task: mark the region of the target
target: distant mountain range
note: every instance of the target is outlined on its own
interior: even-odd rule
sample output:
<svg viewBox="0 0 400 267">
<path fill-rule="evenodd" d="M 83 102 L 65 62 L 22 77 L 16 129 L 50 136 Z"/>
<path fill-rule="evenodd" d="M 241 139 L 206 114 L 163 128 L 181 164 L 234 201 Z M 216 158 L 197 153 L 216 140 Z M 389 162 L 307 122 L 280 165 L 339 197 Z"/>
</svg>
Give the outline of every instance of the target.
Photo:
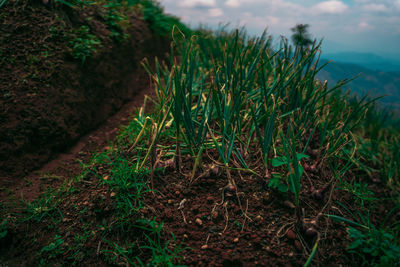
<svg viewBox="0 0 400 267">
<path fill-rule="evenodd" d="M 373 54 L 349 53 L 324 54 L 321 62 L 322 64 L 327 62 L 326 58 L 335 60 L 331 62 L 318 73 L 317 78 L 323 81 L 328 80 L 328 87 L 334 86 L 338 81 L 358 76 L 357 78 L 344 86 L 345 90 L 349 89 L 358 95 L 362 95 L 369 94 L 373 97 L 386 95 L 378 101 L 386 107 L 393 107 L 395 110 L 400 111 L 400 62 L 397 66 L 395 62 L 389 62 L 382 58 Z M 348 63 L 350 59 L 354 63 Z M 340 58 L 343 62 L 339 62 Z"/>
<path fill-rule="evenodd" d="M 336 62 L 356 64 L 371 70 L 387 71 L 400 72 L 400 62 L 399 60 L 384 58 L 378 55 L 371 53 L 346 52 L 340 52 L 338 53 L 333 53 L 323 54 L 321 58 L 328 60 L 332 60 Z"/>
</svg>

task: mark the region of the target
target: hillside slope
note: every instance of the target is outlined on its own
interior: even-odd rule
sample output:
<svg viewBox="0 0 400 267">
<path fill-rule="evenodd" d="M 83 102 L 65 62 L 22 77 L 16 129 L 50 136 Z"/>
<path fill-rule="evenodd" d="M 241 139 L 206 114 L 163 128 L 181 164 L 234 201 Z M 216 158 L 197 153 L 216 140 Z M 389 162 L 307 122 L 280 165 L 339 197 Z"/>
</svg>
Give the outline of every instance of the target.
<svg viewBox="0 0 400 267">
<path fill-rule="evenodd" d="M 140 90 L 149 86 L 147 75 L 139 64 L 144 57 L 162 56 L 169 48 L 169 40 L 154 33 L 152 26 L 145 21 L 140 6 L 129 9 L 113 1 L 106 4 L 100 1 L 90 5 L 76 6 L 57 4 L 47 6 L 37 1 L 29 1 L 23 4 L 19 1 L 9 0 L 0 10 L 1 33 L 0 38 L 0 60 L 2 68 L 0 75 L 1 92 L 0 105 L 0 183 L 13 183 L 14 177 L 20 177 L 37 168 L 60 152 L 68 148 L 81 136 L 97 126 L 120 108 L 122 104 L 128 101 Z"/>
<path fill-rule="evenodd" d="M 329 60 L 332 60 L 336 62 L 348 64 L 355 64 L 363 67 L 369 69 L 376 71 L 393 72 L 400 72 L 400 61 L 397 59 L 384 58 L 380 56 L 373 53 L 346 52 L 339 52 L 337 53 L 329 53 L 323 54 L 322 58 Z"/>
<path fill-rule="evenodd" d="M 331 62 L 316 75 L 321 80 L 327 80 L 330 86 L 334 86 L 338 81 L 359 76 L 343 87 L 344 90 L 350 89 L 350 91 L 360 96 L 367 94 L 370 94 L 372 97 L 385 96 L 378 101 L 386 107 L 392 107 L 396 110 L 400 111 L 400 72 L 387 72 L 370 70 L 359 65 L 335 62 Z M 321 61 L 321 64 L 323 64 L 328 61 Z"/>
</svg>

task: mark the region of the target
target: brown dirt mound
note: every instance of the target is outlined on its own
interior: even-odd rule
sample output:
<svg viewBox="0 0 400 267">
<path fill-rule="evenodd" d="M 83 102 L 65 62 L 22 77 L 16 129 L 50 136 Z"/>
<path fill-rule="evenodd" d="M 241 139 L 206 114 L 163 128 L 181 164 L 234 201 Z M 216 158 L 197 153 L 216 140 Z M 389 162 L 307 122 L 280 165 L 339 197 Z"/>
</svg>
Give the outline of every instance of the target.
<svg viewBox="0 0 400 267">
<path fill-rule="evenodd" d="M 294 202 L 293 196 L 283 194 L 265 187 L 263 178 L 246 173 L 233 172 L 232 176 L 236 182 L 237 190 L 226 190 L 227 179 L 224 173 L 211 173 L 195 181 L 189 186 L 187 177 L 169 167 L 156 173 L 154 179 L 154 192 L 147 192 L 144 197 L 144 207 L 131 218 L 155 218 L 159 222 L 163 222 L 165 233 L 164 240 L 171 239 L 170 232 L 174 233 L 178 244 L 182 244 L 187 249 L 181 253 L 182 259 L 180 263 L 189 266 L 303 266 L 309 255 L 317 237 L 308 235 L 296 222 L 295 210 L 287 202 Z M 39 262 L 38 251 L 52 242 L 57 235 L 64 241 L 58 254 L 51 257 L 43 253 L 51 264 L 99 266 L 129 266 L 126 255 L 114 253 L 114 245 L 133 245 L 132 254 L 146 260 L 149 252 L 141 248 L 145 239 L 142 231 L 110 231 L 118 219 L 116 215 L 116 194 L 106 185 L 99 185 L 99 177 L 89 172 L 81 182 L 77 183 L 57 205 L 57 209 L 53 210 L 39 222 L 33 221 L 11 227 L 7 239 L 0 243 L 0 261 L 2 256 L 10 266 L 26 265 L 35 267 Z M 334 222 L 325 216 L 320 216 L 317 230 L 321 236 L 316 255 L 313 260 L 314 266 L 361 266 L 360 258 L 346 252 L 345 248 L 349 245 L 350 241 L 344 224 Z M 306 183 L 302 190 L 300 203 L 305 218 L 313 219 L 323 210 L 328 214 L 336 214 L 340 208 L 336 203 L 343 203 L 353 213 L 358 208 L 351 193 L 341 189 L 325 192 L 319 200 L 308 193 L 310 188 Z M 384 218 L 393 223 L 399 220 L 400 214 L 386 218 L 392 207 L 387 188 L 381 182 L 371 182 L 370 189 L 374 191 L 377 198 L 371 214 L 371 222 L 376 225 Z M 309 173 L 318 189 L 324 187 L 330 181 L 319 177 L 326 177 L 327 170 L 321 169 L 314 173 Z M 184 158 L 184 169 L 186 173 L 191 170 L 192 158 Z M 105 165 L 99 169 L 101 178 L 110 175 Z M 174 244 L 170 242 L 168 249 L 173 250 Z M 84 237 L 85 242 L 76 237 Z M 309 164 L 317 159 L 311 158 Z M 349 217 L 349 212 L 342 216 Z"/>
<path fill-rule="evenodd" d="M 111 31 L 105 22 L 103 9 L 95 5 L 84 9 L 52 8 L 32 2 L 10 1 L 0 9 L 1 34 L 0 39 L 0 61 L 2 68 L 0 75 L 1 94 L 0 101 L 0 186 L 7 186 L 13 183 L 17 177 L 22 177 L 31 171 L 38 168 L 58 153 L 64 151 L 83 135 L 100 124 L 134 96 L 139 91 L 149 86 L 147 76 L 140 66 L 140 62 L 145 56 L 162 55 L 169 41 L 152 36 L 147 24 L 138 16 L 132 13 L 128 32 L 130 36 L 127 41 L 117 41 L 112 38 Z M 102 46 L 93 57 L 87 58 L 84 64 L 72 57 L 68 50 L 71 45 L 65 37 L 65 33 L 71 33 L 82 25 L 87 25 L 95 36 L 99 36 Z"/>
</svg>

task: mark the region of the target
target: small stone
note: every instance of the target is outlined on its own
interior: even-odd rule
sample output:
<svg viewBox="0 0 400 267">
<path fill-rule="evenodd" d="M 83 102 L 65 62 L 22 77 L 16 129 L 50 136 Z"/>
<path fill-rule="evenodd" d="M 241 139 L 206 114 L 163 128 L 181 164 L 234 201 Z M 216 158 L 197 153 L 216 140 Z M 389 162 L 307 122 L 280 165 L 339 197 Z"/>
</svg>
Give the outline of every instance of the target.
<svg viewBox="0 0 400 267">
<path fill-rule="evenodd" d="M 238 243 L 239 241 L 239 237 L 238 239 L 237 237 L 233 239 L 234 244 L 235 243 Z"/>
<path fill-rule="evenodd" d="M 310 166 L 310 171 L 314 173 L 317 173 L 318 171 L 317 166 L 316 168 L 316 164 L 314 164 Z"/>
<path fill-rule="evenodd" d="M 305 231 L 306 236 L 311 237 L 315 237 L 313 236 L 317 235 L 318 232 L 312 227 L 309 227 L 306 231 L 306 233 Z"/>
<path fill-rule="evenodd" d="M 172 204 L 173 202 L 172 198 L 171 200 L 170 198 L 168 201 L 168 204 Z"/>
<path fill-rule="evenodd" d="M 195 223 L 200 226 L 203 224 L 202 220 L 200 218 L 196 218 Z"/>
<path fill-rule="evenodd" d="M 323 197 L 322 192 L 321 190 L 315 190 L 314 192 L 313 190 L 312 196 L 318 200 L 322 200 Z"/>
<path fill-rule="evenodd" d="M 301 244 L 300 241 L 296 240 L 295 241 L 294 243 L 296 250 L 301 251 L 303 250 L 301 249 L 303 249 Z"/>
<path fill-rule="evenodd" d="M 188 235 L 186 234 L 184 234 L 183 237 L 184 239 L 188 239 Z"/>
<path fill-rule="evenodd" d="M 236 188 L 233 184 L 229 183 L 225 188 L 225 192 L 234 193 L 236 190 Z"/>
<path fill-rule="evenodd" d="M 210 168 L 211 172 L 215 175 L 218 175 L 219 171 L 219 167 L 215 165 L 212 165 Z"/>
<path fill-rule="evenodd" d="M 104 176 L 103 179 L 105 180 L 109 180 L 109 176 Z"/>
<path fill-rule="evenodd" d="M 111 192 L 110 196 L 113 197 L 117 194 L 115 192 Z"/>
<path fill-rule="evenodd" d="M 296 208 L 294 204 L 291 202 L 287 200 L 285 202 L 284 200 L 284 204 L 287 208 L 288 207 L 292 209 L 295 209 Z"/>
<path fill-rule="evenodd" d="M 296 239 L 296 235 L 294 231 L 290 229 L 286 234 L 287 238 L 292 240 Z"/>
<path fill-rule="evenodd" d="M 266 192 L 263 197 L 263 200 L 264 204 L 268 203 L 270 200 L 270 193 L 268 192 Z"/>
<path fill-rule="evenodd" d="M 200 249 L 204 250 L 208 248 L 208 245 L 206 244 L 200 247 L 202 248 Z"/>
<path fill-rule="evenodd" d="M 212 217 L 214 220 L 218 218 L 219 214 L 218 215 L 218 211 L 214 211 L 212 214 Z"/>
</svg>

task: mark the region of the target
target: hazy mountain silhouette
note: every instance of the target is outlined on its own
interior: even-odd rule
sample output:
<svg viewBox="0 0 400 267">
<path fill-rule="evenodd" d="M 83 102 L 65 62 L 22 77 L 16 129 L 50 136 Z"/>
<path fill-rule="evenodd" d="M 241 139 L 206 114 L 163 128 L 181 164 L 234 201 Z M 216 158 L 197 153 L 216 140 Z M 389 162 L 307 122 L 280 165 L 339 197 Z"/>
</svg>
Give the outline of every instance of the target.
<svg viewBox="0 0 400 267">
<path fill-rule="evenodd" d="M 339 63 L 347 63 L 356 64 L 361 66 L 372 70 L 389 71 L 396 71 L 400 72 L 400 61 L 392 59 L 384 58 L 378 55 L 371 53 L 347 52 L 340 52 L 336 53 L 331 53 L 323 54 L 322 57 L 327 60 L 333 60 Z"/>
<path fill-rule="evenodd" d="M 385 106 L 391 106 L 397 110 L 400 110 L 400 71 L 396 72 L 379 71 L 366 68 L 357 64 L 353 64 L 336 62 L 331 62 L 321 70 L 317 76 L 320 80 L 328 80 L 328 87 L 331 87 L 341 80 L 348 78 L 352 78 L 359 75 L 356 79 L 345 85 L 343 89 L 349 89 L 358 95 L 364 95 L 368 93 L 372 96 L 379 96 L 386 95 L 378 101 Z M 327 62 L 326 60 L 322 60 L 321 63 Z"/>
</svg>

